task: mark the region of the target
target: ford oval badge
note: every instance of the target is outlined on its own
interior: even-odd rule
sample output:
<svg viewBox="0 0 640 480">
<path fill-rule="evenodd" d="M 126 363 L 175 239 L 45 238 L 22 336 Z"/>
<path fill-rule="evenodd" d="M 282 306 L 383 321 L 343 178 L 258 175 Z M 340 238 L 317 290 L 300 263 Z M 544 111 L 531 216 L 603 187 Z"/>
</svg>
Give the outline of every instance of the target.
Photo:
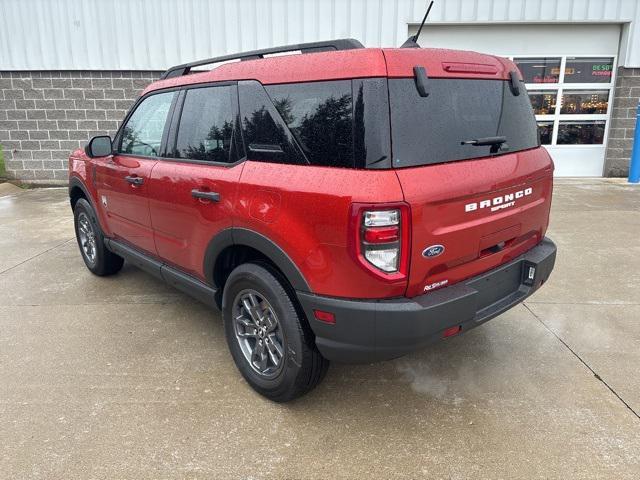
<svg viewBox="0 0 640 480">
<path fill-rule="evenodd" d="M 445 247 L 442 245 L 434 245 L 427 247 L 422 253 L 423 256 L 428 258 L 435 257 L 440 255 L 445 251 Z"/>
</svg>

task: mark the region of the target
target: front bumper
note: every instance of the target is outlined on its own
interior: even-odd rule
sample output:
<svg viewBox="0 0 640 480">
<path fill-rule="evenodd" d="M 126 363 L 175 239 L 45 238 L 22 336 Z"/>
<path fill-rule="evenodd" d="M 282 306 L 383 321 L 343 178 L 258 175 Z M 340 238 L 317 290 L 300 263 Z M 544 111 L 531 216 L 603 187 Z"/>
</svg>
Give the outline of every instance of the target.
<svg viewBox="0 0 640 480">
<path fill-rule="evenodd" d="M 502 313 L 522 301 L 540 287 L 548 278 L 554 266 L 557 246 L 547 237 L 541 243 L 516 259 L 466 281 L 416 297 L 376 300 L 353 300 L 319 296 L 303 292 L 296 292 L 315 335 L 318 349 L 329 360 L 348 363 L 359 363 L 396 358 L 442 338 L 444 330 L 460 325 L 462 332 L 475 327 Z M 331 325 L 316 320 L 312 312 L 316 309 L 335 313 L 336 323 Z M 533 279 L 527 279 L 531 267 L 536 267 Z"/>
</svg>

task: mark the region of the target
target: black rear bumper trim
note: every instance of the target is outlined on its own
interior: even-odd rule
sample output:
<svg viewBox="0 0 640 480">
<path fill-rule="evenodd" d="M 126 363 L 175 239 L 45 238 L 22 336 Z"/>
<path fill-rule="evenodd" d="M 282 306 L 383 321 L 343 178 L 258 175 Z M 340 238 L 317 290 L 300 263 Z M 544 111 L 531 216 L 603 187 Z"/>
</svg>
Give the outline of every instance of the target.
<svg viewBox="0 0 640 480">
<path fill-rule="evenodd" d="M 542 242 L 521 256 L 490 271 L 457 284 L 416 297 L 384 300 L 356 300 L 319 296 L 299 291 L 297 294 L 316 337 L 316 343 L 321 353 L 329 360 L 347 363 L 362 363 L 395 358 L 421 348 L 441 338 L 444 330 L 459 325 L 463 332 L 479 325 L 515 306 L 537 290 L 549 277 L 555 263 L 556 245 L 546 237 Z M 332 312 L 336 318 L 336 325 L 326 324 L 315 319 L 313 313 L 314 309 Z M 525 283 L 526 275 L 530 266 L 535 267 L 535 277 Z"/>
</svg>

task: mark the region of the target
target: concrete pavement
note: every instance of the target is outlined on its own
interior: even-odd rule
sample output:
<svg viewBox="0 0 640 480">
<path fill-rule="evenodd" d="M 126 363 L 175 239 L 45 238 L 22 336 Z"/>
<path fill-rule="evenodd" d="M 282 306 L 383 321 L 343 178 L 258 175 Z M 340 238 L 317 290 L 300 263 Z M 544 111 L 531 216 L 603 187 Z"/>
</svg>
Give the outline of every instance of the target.
<svg viewBox="0 0 640 480">
<path fill-rule="evenodd" d="M 218 314 L 127 264 L 120 274 L 109 278 L 93 277 L 85 268 L 73 237 L 72 220 L 65 189 L 23 191 L 0 199 L 0 473 L 3 478 L 386 478 L 639 478 L 640 469 L 640 189 L 614 180 L 558 181 L 549 234 L 560 248 L 556 268 L 550 282 L 527 302 L 479 328 L 399 360 L 371 365 L 332 365 L 324 382 L 312 393 L 290 405 L 273 404 L 254 393 L 241 378 L 228 354 Z"/>
</svg>

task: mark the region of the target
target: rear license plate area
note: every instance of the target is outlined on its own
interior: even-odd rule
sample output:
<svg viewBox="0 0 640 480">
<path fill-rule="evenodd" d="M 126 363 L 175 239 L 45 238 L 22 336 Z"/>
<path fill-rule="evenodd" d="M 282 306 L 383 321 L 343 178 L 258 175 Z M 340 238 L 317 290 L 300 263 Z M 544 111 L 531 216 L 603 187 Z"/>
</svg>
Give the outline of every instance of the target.
<svg viewBox="0 0 640 480">
<path fill-rule="evenodd" d="M 484 308 L 508 296 L 517 291 L 522 283 L 523 275 L 523 266 L 524 262 L 517 262 L 476 280 L 469 285 L 478 291 L 478 304 L 479 308 Z"/>
</svg>

